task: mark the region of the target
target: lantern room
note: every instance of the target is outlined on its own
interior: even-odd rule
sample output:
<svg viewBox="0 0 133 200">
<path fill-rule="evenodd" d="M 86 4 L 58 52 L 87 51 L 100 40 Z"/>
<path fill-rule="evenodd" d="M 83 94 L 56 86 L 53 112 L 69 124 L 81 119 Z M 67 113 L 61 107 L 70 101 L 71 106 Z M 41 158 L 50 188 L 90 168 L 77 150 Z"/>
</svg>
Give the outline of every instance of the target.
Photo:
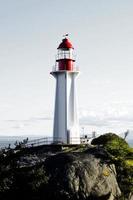
<svg viewBox="0 0 133 200">
<path fill-rule="evenodd" d="M 75 55 L 73 54 L 73 50 L 74 50 L 73 46 L 68 38 L 64 38 L 57 49 L 58 49 L 58 52 L 56 60 L 57 68 L 60 72 L 60 70 L 73 71 L 74 69 Z"/>
</svg>

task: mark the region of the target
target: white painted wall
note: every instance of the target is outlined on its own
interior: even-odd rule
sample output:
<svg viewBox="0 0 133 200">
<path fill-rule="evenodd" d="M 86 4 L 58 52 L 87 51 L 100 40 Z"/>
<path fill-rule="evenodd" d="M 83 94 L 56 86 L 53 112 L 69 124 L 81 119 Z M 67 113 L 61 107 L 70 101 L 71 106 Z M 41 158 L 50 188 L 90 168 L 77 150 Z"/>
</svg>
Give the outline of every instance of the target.
<svg viewBox="0 0 133 200">
<path fill-rule="evenodd" d="M 76 89 L 76 78 L 78 74 L 78 72 L 67 72 L 67 130 L 69 133 L 69 142 L 73 144 L 76 143 L 80 144 L 79 124 L 78 119 L 77 100 Z"/>
<path fill-rule="evenodd" d="M 62 71 L 58 71 L 50 73 L 55 77 L 56 81 L 56 91 L 55 104 L 54 123 L 53 135 L 55 143 L 58 139 L 59 140 L 64 143 L 79 144 L 80 142 L 79 126 L 78 119 L 77 105 L 76 92 L 76 77 L 78 74 L 78 72 Z"/>
</svg>

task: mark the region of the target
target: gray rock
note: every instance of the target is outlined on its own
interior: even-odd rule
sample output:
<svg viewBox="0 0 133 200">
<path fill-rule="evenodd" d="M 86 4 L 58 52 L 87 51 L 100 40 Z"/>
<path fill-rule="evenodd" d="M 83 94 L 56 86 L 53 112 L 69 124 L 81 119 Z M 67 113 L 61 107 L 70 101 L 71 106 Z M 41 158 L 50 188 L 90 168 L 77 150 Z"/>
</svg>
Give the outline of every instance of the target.
<svg viewBox="0 0 133 200">
<path fill-rule="evenodd" d="M 56 155 L 51 157 L 47 159 L 45 164 L 47 173 L 50 178 L 49 179 L 48 186 L 50 190 L 51 187 L 51 198 L 66 199 L 82 199 L 80 200 L 88 199 L 92 200 L 93 199 L 102 199 L 113 200 L 116 198 L 114 197 L 119 197 L 121 193 L 116 179 L 116 175 L 115 166 L 112 164 L 107 163 L 100 158 L 96 158 L 94 155 L 87 153 L 61 153 L 63 154 Z"/>
<path fill-rule="evenodd" d="M 92 147 L 86 148 L 84 149 L 79 147 L 74 149 L 69 152 L 51 152 L 44 152 L 39 153 L 35 151 L 23 152 L 19 152 L 16 154 L 12 154 L 1 159 L 0 172 L 1 175 L 0 180 L 0 194 L 1 200 L 7 200 L 11 199 L 18 200 L 18 195 L 21 196 L 21 199 L 25 199 L 25 195 L 29 200 L 52 200 L 50 199 L 59 200 L 113 200 L 118 199 L 121 194 L 116 178 L 117 174 L 114 165 L 110 163 L 110 155 L 103 149 Z"/>
</svg>

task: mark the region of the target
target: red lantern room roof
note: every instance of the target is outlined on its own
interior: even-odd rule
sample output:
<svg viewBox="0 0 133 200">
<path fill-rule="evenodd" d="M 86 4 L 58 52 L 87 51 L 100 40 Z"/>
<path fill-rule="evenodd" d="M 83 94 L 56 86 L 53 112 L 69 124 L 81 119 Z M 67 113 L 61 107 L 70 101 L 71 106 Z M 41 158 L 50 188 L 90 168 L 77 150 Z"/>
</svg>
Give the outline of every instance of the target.
<svg viewBox="0 0 133 200">
<path fill-rule="evenodd" d="M 70 49 L 70 48 L 74 49 L 74 47 L 73 46 L 68 38 L 64 38 L 60 44 L 57 49 Z"/>
</svg>

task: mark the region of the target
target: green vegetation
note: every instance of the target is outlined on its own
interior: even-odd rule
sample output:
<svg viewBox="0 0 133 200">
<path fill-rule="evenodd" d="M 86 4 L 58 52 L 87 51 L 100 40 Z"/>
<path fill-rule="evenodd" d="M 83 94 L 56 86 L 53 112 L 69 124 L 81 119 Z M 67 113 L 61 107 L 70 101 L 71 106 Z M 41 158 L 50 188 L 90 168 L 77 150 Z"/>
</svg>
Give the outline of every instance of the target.
<svg viewBox="0 0 133 200">
<path fill-rule="evenodd" d="M 117 172 L 117 180 L 119 185 L 122 192 L 122 196 L 121 199 L 124 200 L 128 199 L 129 195 L 131 195 L 133 192 L 133 148 L 129 147 L 129 146 L 125 140 L 117 135 L 112 133 L 107 133 L 107 134 L 99 136 L 98 138 L 93 139 L 92 144 L 95 145 L 101 146 L 107 150 L 109 152 L 110 156 L 110 160 L 115 164 Z"/>
<path fill-rule="evenodd" d="M 133 167 L 133 160 L 129 159 L 128 159 L 126 160 L 125 161 L 126 165 L 129 166 Z"/>
</svg>

